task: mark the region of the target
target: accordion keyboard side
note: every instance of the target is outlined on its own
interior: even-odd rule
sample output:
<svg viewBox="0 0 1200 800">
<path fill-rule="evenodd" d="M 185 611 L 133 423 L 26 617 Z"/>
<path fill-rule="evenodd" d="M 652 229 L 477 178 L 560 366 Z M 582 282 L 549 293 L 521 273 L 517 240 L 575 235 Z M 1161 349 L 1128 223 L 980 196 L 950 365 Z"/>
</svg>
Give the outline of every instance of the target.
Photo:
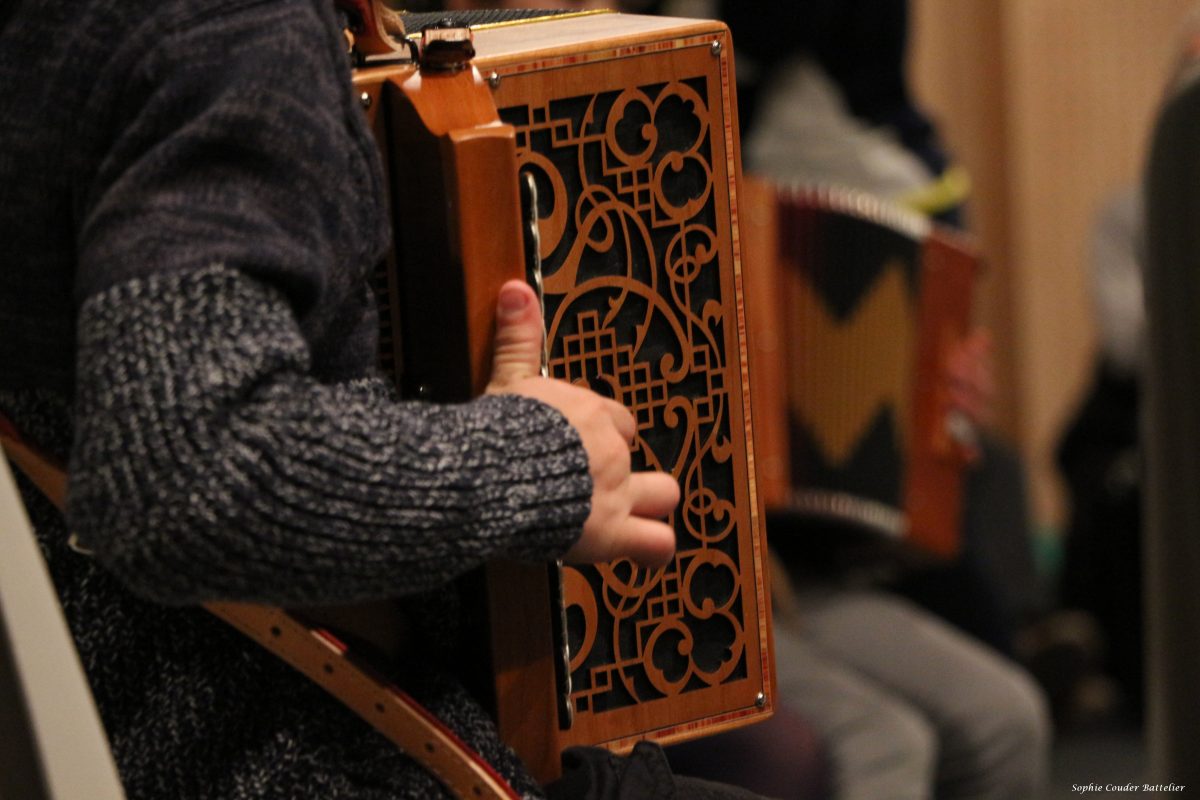
<svg viewBox="0 0 1200 800">
<path fill-rule="evenodd" d="M 763 534 L 755 481 L 737 221 L 737 149 L 731 50 L 727 29 L 717 23 L 670 23 L 654 19 L 651 31 L 571 46 L 547 42 L 545 49 L 520 56 L 491 54 L 483 31 L 477 37 L 479 71 L 494 74 L 501 119 L 516 128 L 518 161 L 537 183 L 552 376 L 586 385 L 620 401 L 633 412 L 639 429 L 632 453 L 636 468 L 665 469 L 678 479 L 685 498 L 671 519 L 677 534 L 676 560 L 664 570 L 642 570 L 627 562 L 567 569 L 564 581 L 570 661 L 572 724 L 559 720 L 558 745 L 597 744 L 623 750 L 642 738 L 675 741 L 750 722 L 770 713 L 773 675 Z M 632 23 L 613 14 L 618 29 Z"/>
</svg>

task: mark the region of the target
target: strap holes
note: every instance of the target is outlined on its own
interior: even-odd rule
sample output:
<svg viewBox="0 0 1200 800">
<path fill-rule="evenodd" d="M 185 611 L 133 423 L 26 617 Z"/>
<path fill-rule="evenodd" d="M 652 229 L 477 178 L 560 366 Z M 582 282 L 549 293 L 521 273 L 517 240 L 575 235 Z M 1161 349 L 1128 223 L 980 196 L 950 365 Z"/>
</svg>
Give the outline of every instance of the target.
<svg viewBox="0 0 1200 800">
<path fill-rule="evenodd" d="M 280 627 L 276 626 L 272 626 L 270 629 L 270 633 L 272 637 L 278 638 L 282 636 L 282 631 Z"/>
<path fill-rule="evenodd" d="M 323 665 L 324 672 L 327 674 L 331 674 L 334 672 L 334 668 L 332 664 L 327 663 Z"/>
<path fill-rule="evenodd" d="M 427 753 L 432 753 L 436 750 L 435 745 L 431 742 L 427 742 L 423 745 Z"/>
<path fill-rule="evenodd" d="M 375 710 L 380 713 L 385 713 L 386 709 L 384 704 L 381 702 L 375 703 Z"/>
</svg>

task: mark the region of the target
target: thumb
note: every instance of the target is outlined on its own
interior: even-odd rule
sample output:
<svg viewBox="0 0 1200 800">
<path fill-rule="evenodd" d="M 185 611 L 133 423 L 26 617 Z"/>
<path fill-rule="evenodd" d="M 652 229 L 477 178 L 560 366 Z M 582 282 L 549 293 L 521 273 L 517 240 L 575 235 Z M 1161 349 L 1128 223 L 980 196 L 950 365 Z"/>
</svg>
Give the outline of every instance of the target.
<svg viewBox="0 0 1200 800">
<path fill-rule="evenodd" d="M 538 376 L 540 372 L 544 330 L 539 304 L 532 288 L 522 280 L 510 280 L 502 286 L 499 293 L 492 373 L 487 392 L 493 393 L 504 391 L 507 386 L 521 379 Z"/>
</svg>

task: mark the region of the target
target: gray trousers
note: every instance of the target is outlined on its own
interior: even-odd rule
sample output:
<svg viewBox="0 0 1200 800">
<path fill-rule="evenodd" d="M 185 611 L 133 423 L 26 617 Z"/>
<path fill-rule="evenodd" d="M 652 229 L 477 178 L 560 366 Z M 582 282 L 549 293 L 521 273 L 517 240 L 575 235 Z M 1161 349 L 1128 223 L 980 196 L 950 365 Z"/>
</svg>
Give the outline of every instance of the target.
<svg viewBox="0 0 1200 800">
<path fill-rule="evenodd" d="M 1031 800 L 1042 792 L 1047 770 L 1052 727 L 1041 690 L 1021 668 L 901 598 L 880 592 L 840 590 L 801 596 L 800 614 L 794 621 L 776 622 L 775 637 L 780 703 L 800 713 L 822 739 L 831 762 L 832 782 L 837 800 L 1004 798 Z"/>
</svg>

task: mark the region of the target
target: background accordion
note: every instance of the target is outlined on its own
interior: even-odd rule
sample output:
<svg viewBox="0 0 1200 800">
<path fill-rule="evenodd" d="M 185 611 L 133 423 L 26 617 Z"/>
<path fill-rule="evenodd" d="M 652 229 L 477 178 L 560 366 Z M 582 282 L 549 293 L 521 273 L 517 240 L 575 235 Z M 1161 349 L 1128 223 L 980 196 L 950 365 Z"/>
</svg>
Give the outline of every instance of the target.
<svg viewBox="0 0 1200 800">
<path fill-rule="evenodd" d="M 950 407 L 945 369 L 949 352 L 966 335 L 978 256 L 961 236 L 933 225 L 925 218 L 862 193 L 832 188 L 781 187 L 759 179 L 744 181 L 747 295 L 752 308 L 753 380 L 760 474 L 766 505 L 773 512 L 838 523 L 841 529 L 873 532 L 939 557 L 953 556 L 959 549 L 962 484 L 971 424 Z"/>
</svg>

